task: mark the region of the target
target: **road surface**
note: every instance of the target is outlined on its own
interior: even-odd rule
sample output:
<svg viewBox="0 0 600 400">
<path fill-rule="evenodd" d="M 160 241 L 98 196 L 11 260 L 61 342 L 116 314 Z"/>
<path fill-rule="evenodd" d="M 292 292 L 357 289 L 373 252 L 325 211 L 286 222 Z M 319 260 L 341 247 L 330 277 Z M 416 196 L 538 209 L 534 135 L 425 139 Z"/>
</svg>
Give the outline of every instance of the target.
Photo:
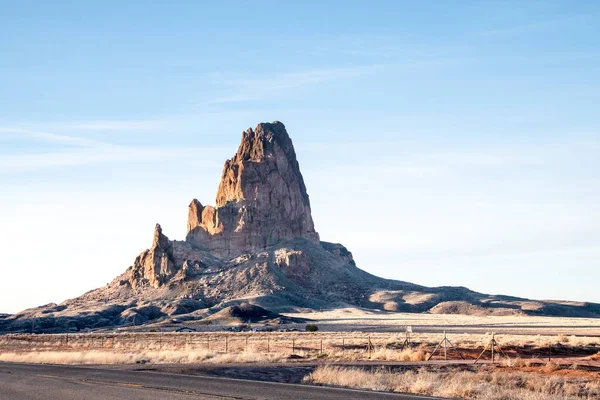
<svg viewBox="0 0 600 400">
<path fill-rule="evenodd" d="M 277 399 L 291 400 L 308 399 L 316 400 L 383 399 L 415 400 L 436 398 L 424 396 L 384 393 L 312 386 L 240 380 L 217 377 L 181 375 L 143 371 L 134 371 L 67 366 L 6 363 L 0 363 L 0 400 L 138 400 L 245 399 L 262 399 L 266 400 Z"/>
</svg>

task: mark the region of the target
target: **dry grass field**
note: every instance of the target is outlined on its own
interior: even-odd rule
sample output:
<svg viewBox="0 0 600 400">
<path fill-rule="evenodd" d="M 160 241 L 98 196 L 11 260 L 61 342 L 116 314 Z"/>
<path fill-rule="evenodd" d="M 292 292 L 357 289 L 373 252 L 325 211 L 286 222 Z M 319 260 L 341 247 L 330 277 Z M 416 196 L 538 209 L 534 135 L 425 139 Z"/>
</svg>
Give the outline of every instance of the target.
<svg viewBox="0 0 600 400">
<path fill-rule="evenodd" d="M 434 372 L 424 369 L 394 372 L 384 370 L 368 371 L 352 367 L 320 366 L 305 378 L 305 382 L 355 388 L 421 394 L 452 398 L 498 400 L 573 400 L 577 399 L 596 400 L 600 397 L 600 381 L 597 376 L 582 374 L 574 374 L 570 377 L 550 374 L 556 368 L 550 365 L 543 368 L 537 373 L 510 370 L 454 371 Z"/>
<path fill-rule="evenodd" d="M 576 319 L 529 317 L 481 317 L 445 315 L 379 313 L 348 309 L 331 312 L 296 314 L 292 316 L 307 318 L 320 327 L 318 332 L 288 331 L 305 328 L 302 323 L 274 327 L 285 331 L 263 332 L 226 332 L 228 326 L 216 324 L 201 332 L 186 333 L 164 332 L 103 332 L 50 335 L 33 335 L 25 334 L 0 336 L 0 361 L 39 363 L 120 365 L 123 369 L 141 365 L 156 368 L 176 368 L 187 373 L 198 370 L 198 366 L 205 365 L 209 368 L 235 368 L 240 377 L 288 381 L 292 375 L 298 382 L 427 394 L 445 397 L 506 400 L 513 399 L 537 400 L 548 399 L 599 399 L 600 393 L 600 321 L 589 319 Z M 488 351 L 477 365 L 472 364 L 491 338 L 492 331 L 503 351 L 492 366 Z M 432 355 L 437 344 L 442 340 L 444 330 L 454 347 L 448 347 L 445 361 L 442 348 Z M 278 365 L 290 371 L 285 379 L 269 370 L 269 365 Z M 405 342 L 407 325 L 412 327 L 411 343 L 408 347 Z"/>
<path fill-rule="evenodd" d="M 33 363 L 37 357 L 48 363 L 50 354 L 57 354 L 57 363 L 92 363 L 103 364 L 141 362 L 145 359 L 149 362 L 176 363 L 212 361 L 227 358 L 236 361 L 272 361 L 294 359 L 308 360 L 359 361 L 422 361 L 430 355 L 443 337 L 443 333 L 412 333 L 409 346 L 405 346 L 405 333 L 373 332 L 341 332 L 321 331 L 317 332 L 244 332 L 240 333 L 218 332 L 184 333 L 106 333 L 39 335 L 20 334 L 0 336 L 0 361 L 11 361 L 21 357 Z M 508 357 L 515 358 L 544 359 L 551 358 L 561 362 L 584 358 L 600 351 L 600 337 L 588 336 L 495 334 L 496 339 Z M 491 338 L 491 333 L 448 333 L 448 338 L 455 347 L 447 346 L 448 360 L 464 358 L 474 360 Z M 439 351 L 434 354 L 433 359 L 442 359 Z"/>
</svg>

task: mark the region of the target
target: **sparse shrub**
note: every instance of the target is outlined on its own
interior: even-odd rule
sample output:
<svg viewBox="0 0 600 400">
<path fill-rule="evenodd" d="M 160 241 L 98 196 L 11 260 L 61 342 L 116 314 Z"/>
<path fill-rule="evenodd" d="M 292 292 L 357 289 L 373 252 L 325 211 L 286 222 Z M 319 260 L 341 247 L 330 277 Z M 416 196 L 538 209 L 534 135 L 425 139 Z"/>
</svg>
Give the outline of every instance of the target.
<svg viewBox="0 0 600 400">
<path fill-rule="evenodd" d="M 521 360 L 516 358 L 514 359 L 509 358 L 505 358 L 500 361 L 500 365 L 501 365 L 505 367 L 518 367 L 517 362 L 517 360 Z"/>
<path fill-rule="evenodd" d="M 402 350 L 379 348 L 371 353 L 371 359 L 375 360 L 394 361 L 425 361 L 429 355 L 421 349 L 413 349 L 407 348 Z"/>
<path fill-rule="evenodd" d="M 559 369 L 559 368 L 558 364 L 552 361 L 548 361 L 544 367 L 543 366 L 543 371 L 549 373 L 553 372 Z"/>
<path fill-rule="evenodd" d="M 309 332 L 315 332 L 319 330 L 318 326 L 314 324 L 307 324 L 305 328 L 306 331 Z"/>
<path fill-rule="evenodd" d="M 503 358 L 501 362 L 502 365 L 506 367 L 513 367 L 518 368 L 531 367 L 532 363 L 532 359 L 523 359 L 519 357 L 515 357 L 517 358 Z"/>
<path fill-rule="evenodd" d="M 573 363 L 570 368 L 572 370 L 579 370 L 580 368 L 578 364 L 577 363 Z"/>
<path fill-rule="evenodd" d="M 569 343 L 570 339 L 570 338 L 563 334 L 558 334 L 558 343 Z"/>
</svg>

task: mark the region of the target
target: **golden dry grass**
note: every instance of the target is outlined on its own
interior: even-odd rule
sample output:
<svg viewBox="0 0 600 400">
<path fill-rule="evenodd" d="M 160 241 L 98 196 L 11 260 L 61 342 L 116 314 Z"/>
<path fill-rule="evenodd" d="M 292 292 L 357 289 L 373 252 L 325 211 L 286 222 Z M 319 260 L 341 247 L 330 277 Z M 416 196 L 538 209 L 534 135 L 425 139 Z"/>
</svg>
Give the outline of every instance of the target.
<svg viewBox="0 0 600 400">
<path fill-rule="evenodd" d="M 542 376 L 530 373 L 508 372 L 499 373 L 469 372 L 430 372 L 425 370 L 400 372 L 394 373 L 382 369 L 374 372 L 356 368 L 329 366 L 321 366 L 304 379 L 308 383 L 329 385 L 363 389 L 420 394 L 452 398 L 496 400 L 597 400 L 600 395 L 600 381 Z"/>
<path fill-rule="evenodd" d="M 293 354 L 308 359 L 327 359 L 333 361 L 348 361 L 371 360 L 412 362 L 425 361 L 444 335 L 438 333 L 415 333 L 412 338 L 413 344 L 411 349 L 403 349 L 404 335 L 400 333 L 322 332 L 313 333 L 299 332 L 265 332 L 243 333 L 208 332 L 200 333 L 138 333 L 34 335 L 7 335 L 0 337 L 0 357 L 15 359 L 27 359 L 30 363 L 39 358 L 43 363 L 48 358 L 60 358 L 59 353 L 65 353 L 64 359 L 71 363 L 133 363 L 146 358 L 152 362 L 203 362 L 217 358 L 248 362 L 286 359 Z M 527 346 L 530 355 L 533 348 L 539 348 L 541 357 L 547 357 L 547 346 L 559 343 L 574 348 L 600 344 L 600 338 L 567 336 L 496 335 L 496 339 L 505 349 L 510 346 L 514 348 Z M 471 354 L 477 354 L 490 340 L 491 334 L 447 334 L 453 344 L 466 351 L 471 350 Z M 203 354 L 202 358 L 187 357 L 186 354 Z M 369 342 L 373 344 L 373 349 L 369 352 L 366 347 Z M 172 357 L 160 356 L 171 352 Z M 118 361 L 101 361 L 105 359 Z"/>
<path fill-rule="evenodd" d="M 57 350 L 36 348 L 0 353 L 0 361 L 13 362 L 60 364 L 132 364 L 141 362 L 158 364 L 163 363 L 238 363 L 279 362 L 288 360 L 291 355 L 287 352 L 274 352 L 266 353 L 251 351 L 233 352 L 227 353 L 189 348 L 174 350 L 150 350 L 139 347 L 137 350 L 113 348 L 83 350 L 65 349 Z M 395 350 L 379 349 L 372 352 L 370 360 L 391 361 L 424 361 L 428 354 L 418 349 Z M 354 361 L 365 360 L 369 355 L 364 351 L 355 351 L 350 350 L 325 353 L 299 351 L 294 353 L 306 360 L 325 359 L 333 361 Z"/>
<path fill-rule="evenodd" d="M 80 348 L 104 348 L 108 347 L 125 348 L 179 349 L 185 346 L 208 350 L 225 351 L 227 345 L 230 351 L 244 351 L 250 349 L 267 352 L 268 345 L 272 350 L 280 352 L 291 351 L 293 340 L 297 350 L 320 352 L 321 344 L 325 353 L 342 349 L 365 349 L 369 339 L 376 348 L 401 348 L 405 338 L 404 333 L 376 332 L 338 332 L 322 331 L 312 333 L 302 332 L 266 332 L 244 333 L 202 332 L 187 334 L 167 332 L 163 333 L 73 334 L 60 334 L 32 335 L 24 334 L 0 336 L 0 349 L 6 349 L 12 346 L 23 347 L 59 347 Z M 589 336 L 535 335 L 496 334 L 495 338 L 503 346 L 542 348 L 559 344 L 571 347 L 600 346 L 600 337 Z M 479 349 L 491 340 L 491 332 L 483 333 L 449 333 L 448 337 L 454 345 L 467 349 Z M 443 337 L 442 333 L 426 333 L 416 332 L 411 335 L 413 343 L 424 346 L 435 346 Z"/>
<path fill-rule="evenodd" d="M 15 362 L 57 364 L 100 365 L 145 363 L 159 364 L 164 363 L 215 363 L 219 364 L 226 363 L 276 362 L 283 359 L 282 354 L 261 354 L 249 352 L 235 353 L 221 353 L 199 350 L 171 350 L 131 352 L 106 349 L 104 350 L 72 351 L 44 351 L 12 352 L 0 354 L 0 361 Z"/>
</svg>

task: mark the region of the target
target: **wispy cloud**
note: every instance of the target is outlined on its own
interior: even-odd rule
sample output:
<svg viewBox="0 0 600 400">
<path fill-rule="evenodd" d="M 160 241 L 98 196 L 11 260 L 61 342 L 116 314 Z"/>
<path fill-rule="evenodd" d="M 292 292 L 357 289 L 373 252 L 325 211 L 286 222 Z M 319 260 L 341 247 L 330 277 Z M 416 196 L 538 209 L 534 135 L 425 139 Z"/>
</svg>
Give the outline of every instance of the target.
<svg viewBox="0 0 600 400">
<path fill-rule="evenodd" d="M 224 121 L 229 121 L 233 118 L 244 118 L 253 114 L 249 111 L 239 110 L 199 110 L 194 103 L 186 107 L 181 107 L 181 111 L 146 119 L 121 119 L 75 120 L 30 122 L 18 121 L 7 121 L 0 125 L 0 135 L 19 137 L 25 137 L 42 140 L 44 135 L 48 136 L 48 141 L 55 139 L 55 143 L 62 139 L 66 143 L 70 141 L 83 143 L 83 136 L 90 136 L 94 134 L 115 133 L 123 134 L 154 133 L 175 133 L 184 131 L 188 132 L 192 131 L 196 134 L 210 133 L 212 126 L 218 126 Z M 198 131 L 199 126 L 204 127 L 203 131 Z"/>
<path fill-rule="evenodd" d="M 129 147 L 95 148 L 87 148 L 74 151 L 61 151 L 38 154 L 25 154 L 0 156 L 0 171 L 6 173 L 28 171 L 51 167 L 62 167 L 75 166 L 99 163 L 117 163 L 121 162 L 134 163 L 142 163 L 184 159 L 188 158 L 196 160 L 194 165 L 201 165 L 212 166 L 211 161 L 199 162 L 198 159 L 205 160 L 211 158 L 207 157 L 215 149 L 209 148 L 191 148 L 175 147 L 171 148 L 141 147 L 127 146 Z"/>
<path fill-rule="evenodd" d="M 73 129 L 80 130 L 103 131 L 120 131 L 143 130 L 150 130 L 163 129 L 169 125 L 169 119 L 156 119 L 154 120 L 106 120 L 88 121 L 74 122 L 56 125 L 55 128 L 60 129 Z"/>
<path fill-rule="evenodd" d="M 130 120 L 102 120 L 53 122 L 46 122 L 38 124 L 34 123 L 29 123 L 15 122 L 8 126 L 0 127 L 0 133 L 7 133 L 24 134 L 33 137 L 43 138 L 44 135 L 48 136 L 50 141 L 54 139 L 51 136 L 57 137 L 55 141 L 59 141 L 59 137 L 65 137 L 65 143 L 68 139 L 68 135 L 46 132 L 49 131 L 65 131 L 69 132 L 76 131 L 94 131 L 98 132 L 105 131 L 107 132 L 112 131 L 118 132 L 125 131 L 151 131 L 162 130 L 170 126 L 178 118 L 172 116 L 162 118 L 142 120 L 138 120 L 134 119 Z"/>
<path fill-rule="evenodd" d="M 299 72 L 277 74 L 267 78 L 237 79 L 231 79 L 223 81 L 225 95 L 201 102 L 199 105 L 209 105 L 257 100 L 265 98 L 279 93 L 286 90 L 298 88 L 335 80 L 340 80 L 353 78 L 362 75 L 373 73 L 385 67 L 383 64 L 375 64 L 342 68 L 316 69 L 307 71 Z"/>
<path fill-rule="evenodd" d="M 209 155 L 217 149 L 210 147 L 160 147 L 138 146 L 124 146 L 75 136 L 43 131 L 35 131 L 18 128 L 0 128 L 0 134 L 18 135 L 23 136 L 34 141 L 54 143 L 64 145 L 58 150 L 48 151 L 39 153 L 33 152 L 0 155 L 0 173 L 7 174 L 14 172 L 31 171 L 51 167 L 61 167 L 83 165 L 98 163 L 108 163 L 125 162 L 129 163 L 166 161 L 170 160 L 193 159 L 208 160 L 196 162 L 196 165 L 212 165 Z"/>
<path fill-rule="evenodd" d="M 19 128 L 0 128 L 0 134 L 10 134 L 16 136 L 23 136 L 38 141 L 54 143 L 59 143 L 70 146 L 85 147 L 113 147 L 109 144 L 101 141 L 86 138 L 43 131 L 31 130 Z"/>
</svg>

